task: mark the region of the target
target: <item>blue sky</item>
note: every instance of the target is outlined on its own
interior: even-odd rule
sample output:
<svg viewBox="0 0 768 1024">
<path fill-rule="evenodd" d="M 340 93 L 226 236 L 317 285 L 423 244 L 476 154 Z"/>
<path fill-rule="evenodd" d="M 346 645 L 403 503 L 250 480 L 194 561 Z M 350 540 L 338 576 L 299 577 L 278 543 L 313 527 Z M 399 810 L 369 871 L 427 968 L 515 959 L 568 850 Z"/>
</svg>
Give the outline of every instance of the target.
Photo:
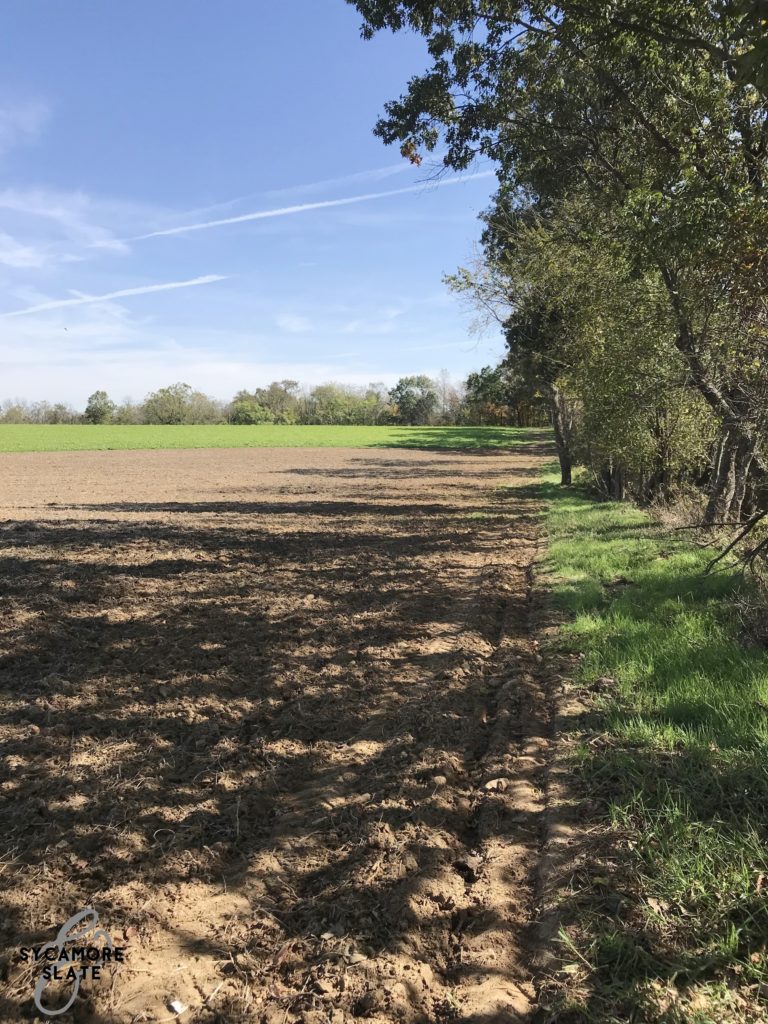
<svg viewBox="0 0 768 1024">
<path fill-rule="evenodd" d="M 430 169 L 412 167 L 370 131 L 381 109 L 427 61 L 421 39 L 385 35 L 365 44 L 359 37 L 359 15 L 342 0 L 224 0 L 67 1 L 25 0 L 5 6 L 0 46 L 0 398 L 63 399 L 79 405 L 98 387 L 120 400 L 180 379 L 224 399 L 237 390 L 288 376 L 307 384 L 330 380 L 364 383 L 447 368 L 455 378 L 496 359 L 503 349 L 500 337 L 470 335 L 471 316 L 442 284 L 442 275 L 470 259 L 480 229 L 476 216 L 487 204 L 495 182 L 487 164 L 437 185 L 423 183 Z"/>
</svg>

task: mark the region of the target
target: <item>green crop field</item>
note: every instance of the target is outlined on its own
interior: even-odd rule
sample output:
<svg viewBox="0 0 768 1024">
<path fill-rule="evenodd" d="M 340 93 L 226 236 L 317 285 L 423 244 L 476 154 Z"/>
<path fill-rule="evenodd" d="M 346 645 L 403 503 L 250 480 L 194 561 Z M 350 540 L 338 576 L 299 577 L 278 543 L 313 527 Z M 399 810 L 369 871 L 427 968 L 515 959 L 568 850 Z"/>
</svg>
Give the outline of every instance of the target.
<svg viewBox="0 0 768 1024">
<path fill-rule="evenodd" d="M 461 449 L 500 449 L 543 439 L 542 430 L 505 427 L 429 427 L 274 425 L 239 426 L 229 425 L 103 425 L 15 425 L 0 425 L 0 452 L 154 449 L 227 448 L 254 447 L 375 447 Z"/>
</svg>

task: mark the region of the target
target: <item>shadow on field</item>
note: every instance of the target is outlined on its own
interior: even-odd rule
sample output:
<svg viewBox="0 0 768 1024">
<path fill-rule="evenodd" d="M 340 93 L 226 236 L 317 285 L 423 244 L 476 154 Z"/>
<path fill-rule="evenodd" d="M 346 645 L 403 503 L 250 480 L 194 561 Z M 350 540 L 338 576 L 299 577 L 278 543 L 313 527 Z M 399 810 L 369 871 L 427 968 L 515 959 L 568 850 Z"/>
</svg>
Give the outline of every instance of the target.
<svg viewBox="0 0 768 1024">
<path fill-rule="evenodd" d="M 386 1012 L 416 1022 L 427 1011 L 448 1021 L 450 1008 L 430 1004 L 431 992 L 448 990 L 481 970 L 462 950 L 482 947 L 484 935 L 509 927 L 510 915 L 527 913 L 527 879 L 517 879 L 519 909 L 479 910 L 471 895 L 483 870 L 464 865 L 477 839 L 478 767 L 488 742 L 489 697 L 510 670 L 492 658 L 503 632 L 513 638 L 526 629 L 525 572 L 538 515 L 536 496 L 522 490 L 484 506 L 475 492 L 462 503 L 405 501 L 386 489 L 388 464 L 359 468 L 371 483 L 365 501 L 117 502 L 55 508 L 68 519 L 0 524 L 0 664 L 2 757 L 7 770 L 1 822 L 9 885 L 1 907 L 6 963 L 13 949 L 46 940 L 73 913 L 93 904 L 112 935 L 176 936 L 167 958 L 191 953 L 216 958 L 222 975 L 271 993 L 283 1021 L 335 1004 L 360 1017 Z M 496 834 L 512 838 L 539 828 L 535 815 L 517 815 L 514 822 L 498 816 Z M 30 1013 L 31 991 L 16 983 L 5 1000 L 5 1018 Z M 528 971 L 522 958 L 513 970 L 498 966 L 499 984 L 527 985 Z M 111 1021 L 100 1002 L 91 1012 L 80 1002 L 77 1020 Z M 385 980 L 358 966 L 383 956 L 391 972 Z M 230 901 L 227 918 L 211 908 L 214 895 Z M 50 930 L 29 932 L 19 921 L 48 921 Z M 189 921 L 176 915 L 186 898 L 195 904 Z M 497 970 L 477 953 L 485 976 Z"/>
<path fill-rule="evenodd" d="M 521 446 L 525 446 L 526 453 L 531 453 L 538 446 L 547 446 L 548 454 L 551 450 L 553 435 L 550 428 L 481 427 L 452 427 L 421 427 L 393 428 L 386 441 L 369 443 L 366 447 L 379 448 L 399 448 L 448 451 L 456 454 L 472 456 L 487 454 L 499 455 L 506 449 L 517 449 Z"/>
</svg>

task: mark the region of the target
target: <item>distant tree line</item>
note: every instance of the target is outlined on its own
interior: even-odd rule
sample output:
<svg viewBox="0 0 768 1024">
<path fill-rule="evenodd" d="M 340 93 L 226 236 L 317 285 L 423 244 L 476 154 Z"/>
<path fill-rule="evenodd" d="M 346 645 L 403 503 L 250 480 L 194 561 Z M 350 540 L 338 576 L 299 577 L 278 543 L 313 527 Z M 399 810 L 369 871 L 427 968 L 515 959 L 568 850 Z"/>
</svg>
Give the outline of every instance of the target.
<svg viewBox="0 0 768 1024">
<path fill-rule="evenodd" d="M 264 387 L 238 391 L 229 402 L 216 399 L 181 382 L 150 392 L 141 402 L 116 402 L 102 389 L 91 394 L 82 412 L 64 403 L 5 401 L 0 404 L 0 423 L 73 424 L 231 424 L 238 425 L 283 424 L 372 425 L 383 424 L 424 425 L 542 425 L 548 423 L 545 398 L 505 367 L 485 367 L 457 387 L 444 370 L 436 380 L 426 375 L 404 376 L 390 389 L 380 382 L 358 387 L 331 382 L 304 389 L 296 380 L 275 381 Z"/>
</svg>

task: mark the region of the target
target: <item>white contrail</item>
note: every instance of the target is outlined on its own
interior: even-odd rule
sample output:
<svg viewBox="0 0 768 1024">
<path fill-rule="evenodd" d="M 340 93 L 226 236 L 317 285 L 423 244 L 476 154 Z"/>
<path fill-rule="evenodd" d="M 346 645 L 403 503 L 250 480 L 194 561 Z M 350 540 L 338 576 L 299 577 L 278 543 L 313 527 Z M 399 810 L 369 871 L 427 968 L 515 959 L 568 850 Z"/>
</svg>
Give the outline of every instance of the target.
<svg viewBox="0 0 768 1024">
<path fill-rule="evenodd" d="M 232 217 L 158 230 L 123 240 L 129 243 L 156 237 L 176 235 L 194 231 L 204 230 L 227 225 L 296 214 L 314 210 L 355 204 L 402 194 L 424 191 L 429 185 L 422 183 L 397 189 L 358 195 L 344 198 L 320 201 L 268 210 L 263 210 Z M 446 179 L 439 179 L 433 183 L 433 187 L 441 187 L 494 176 L 494 171 L 484 171 L 462 177 Z"/>
<path fill-rule="evenodd" d="M 264 194 L 274 197 L 305 193 L 328 187 L 337 187 L 341 185 L 350 185 L 368 180 L 376 179 L 380 180 L 407 172 L 413 168 L 408 162 L 401 159 L 396 163 L 332 178 L 323 179 L 310 183 L 301 184 L 280 189 L 272 189 Z M 435 155 L 435 164 L 439 155 Z"/>
<path fill-rule="evenodd" d="M 100 302 L 118 298 L 207 284 L 225 280 L 225 276 L 217 275 L 207 275 L 184 281 L 174 282 L 124 289 L 97 296 L 85 296 L 69 299 L 55 300 L 0 315 L 0 318 L 12 317 L 64 307 Z"/>
</svg>

